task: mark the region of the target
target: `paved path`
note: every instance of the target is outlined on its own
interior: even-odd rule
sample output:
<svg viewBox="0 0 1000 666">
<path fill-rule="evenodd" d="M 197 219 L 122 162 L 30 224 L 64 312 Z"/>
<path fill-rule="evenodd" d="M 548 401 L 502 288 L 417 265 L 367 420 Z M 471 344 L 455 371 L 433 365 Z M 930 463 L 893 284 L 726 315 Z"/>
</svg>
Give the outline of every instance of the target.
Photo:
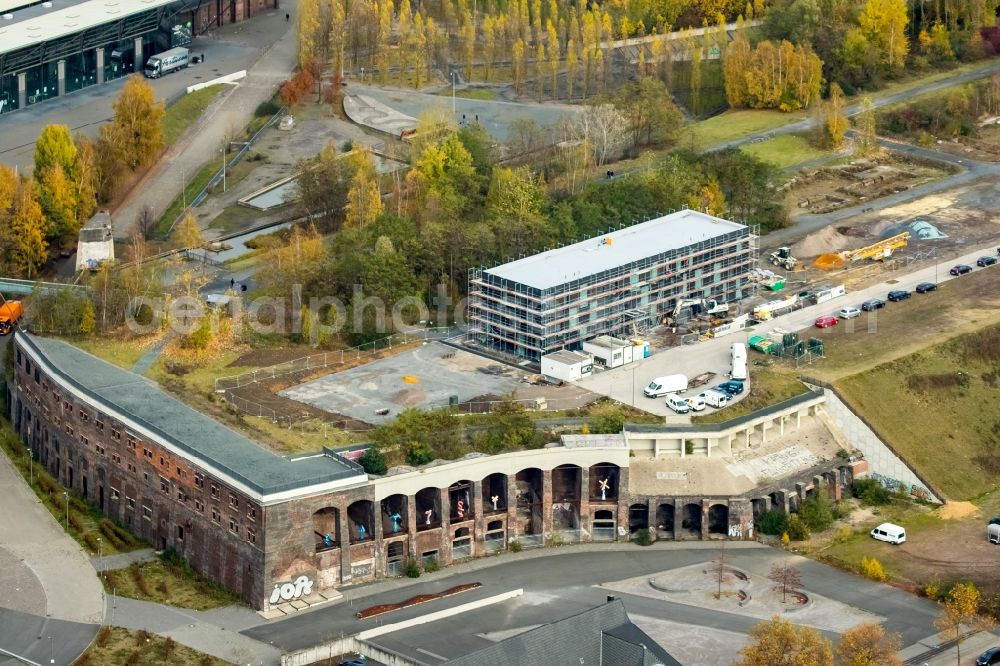
<svg viewBox="0 0 1000 666">
<path fill-rule="evenodd" d="M 103 590 L 93 568 L 77 543 L 69 537 L 28 487 L 6 456 L 0 455 L 0 488 L 4 489 L 3 510 L 0 515 L 0 590 L 0 647 L 40 662 L 55 658 L 57 664 L 68 664 L 87 648 L 103 618 Z"/>
<path fill-rule="evenodd" d="M 113 214 L 116 238 L 125 236 L 140 210 L 145 206 L 150 207 L 157 219 L 180 194 L 183 185 L 206 164 L 218 159 L 221 167 L 221 149 L 226 137 L 244 128 L 252 118 L 257 107 L 272 97 L 280 83 L 288 78 L 296 63 L 297 43 L 293 22 L 286 22 L 279 12 L 251 20 L 254 30 L 280 35 L 253 65 L 248 68 L 248 74 L 223 100 L 213 104 L 178 144 L 171 148 Z M 294 13 L 296 0 L 286 0 L 280 9 Z"/>
<path fill-rule="evenodd" d="M 90 560 L 96 572 L 112 571 L 126 568 L 135 563 L 143 563 L 157 560 L 157 554 L 153 549 L 147 548 L 114 555 L 99 557 L 95 557 Z"/>
</svg>

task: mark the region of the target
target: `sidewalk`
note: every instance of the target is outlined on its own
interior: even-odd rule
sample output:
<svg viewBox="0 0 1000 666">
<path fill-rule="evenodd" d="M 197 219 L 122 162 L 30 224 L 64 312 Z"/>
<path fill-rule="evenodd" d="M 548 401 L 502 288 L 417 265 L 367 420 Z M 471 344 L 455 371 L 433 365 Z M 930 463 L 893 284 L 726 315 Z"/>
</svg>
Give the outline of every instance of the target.
<svg viewBox="0 0 1000 666">
<path fill-rule="evenodd" d="M 137 562 L 142 563 L 156 560 L 157 556 L 154 550 L 147 548 L 120 554 L 109 556 L 91 558 L 91 563 L 97 572 L 112 571 L 129 567 L 132 564 Z"/>
<path fill-rule="evenodd" d="M 144 206 L 149 206 L 157 219 L 181 193 L 182 184 L 192 177 L 206 164 L 214 160 L 222 163 L 221 147 L 225 137 L 246 126 L 259 105 L 272 97 L 279 84 L 288 78 L 296 63 L 297 45 L 294 20 L 286 23 L 283 12 L 295 13 L 296 0 L 282 2 L 281 12 L 255 18 L 234 33 L 234 39 L 255 38 L 264 41 L 267 35 L 281 34 L 248 70 L 247 77 L 208 109 L 199 120 L 158 162 L 113 213 L 116 238 L 125 237 L 139 212 Z"/>
</svg>

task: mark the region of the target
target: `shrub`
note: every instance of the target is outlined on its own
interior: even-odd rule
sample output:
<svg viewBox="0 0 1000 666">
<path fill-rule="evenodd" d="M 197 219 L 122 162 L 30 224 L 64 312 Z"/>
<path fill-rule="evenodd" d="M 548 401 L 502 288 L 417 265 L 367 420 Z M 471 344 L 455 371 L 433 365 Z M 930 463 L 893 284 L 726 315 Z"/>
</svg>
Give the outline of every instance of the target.
<svg viewBox="0 0 1000 666">
<path fill-rule="evenodd" d="M 129 566 L 129 573 L 138 591 L 143 595 L 150 598 L 152 596 L 140 564 L 136 562 Z"/>
<path fill-rule="evenodd" d="M 653 539 L 649 529 L 644 528 L 637 531 L 635 537 L 635 541 L 637 545 L 643 546 L 647 546 L 652 545 Z"/>
<path fill-rule="evenodd" d="M 169 597 L 169 590 L 166 580 L 161 580 L 163 581 L 158 582 L 156 586 L 156 590 L 165 597 Z"/>
<path fill-rule="evenodd" d="M 523 545 L 520 541 L 515 539 L 509 543 L 509 547 L 511 552 L 518 553 L 523 550 Z"/>
<path fill-rule="evenodd" d="M 861 478 L 854 481 L 852 487 L 852 494 L 861 500 L 864 505 L 883 505 L 889 503 L 890 499 L 890 492 L 879 481 L 869 478 Z"/>
<path fill-rule="evenodd" d="M 693 441 L 689 440 L 685 440 L 684 444 L 685 450 L 685 455 L 692 455 L 694 452 L 694 445 Z"/>
<path fill-rule="evenodd" d="M 112 631 L 111 627 L 107 626 L 102 626 L 98 633 L 96 641 L 98 646 L 103 648 L 107 645 L 110 640 L 112 635 Z"/>
<path fill-rule="evenodd" d="M 404 565 L 404 576 L 411 578 L 417 578 L 421 575 L 420 569 L 416 561 L 411 559 L 407 559 Z"/>
<path fill-rule="evenodd" d="M 166 640 L 161 643 L 159 647 L 159 652 L 163 659 L 169 659 L 173 655 L 176 650 L 177 644 L 171 637 L 167 637 Z"/>
<path fill-rule="evenodd" d="M 565 541 L 561 533 L 553 533 L 549 535 L 549 547 L 557 547 L 565 545 Z"/>
<path fill-rule="evenodd" d="M 387 471 L 387 463 L 383 454 L 376 447 L 369 447 L 357 461 L 364 469 L 366 473 L 374 475 L 384 475 Z"/>
<path fill-rule="evenodd" d="M 426 560 L 424 564 L 424 571 L 427 573 L 432 573 L 437 571 L 441 568 L 437 558 L 431 557 Z"/>
<path fill-rule="evenodd" d="M 867 578 L 880 582 L 886 581 L 889 577 L 880 562 L 874 558 L 862 557 L 861 564 L 862 574 Z"/>
<path fill-rule="evenodd" d="M 133 650 L 129 655 L 125 661 L 125 666 L 135 666 L 140 663 L 141 657 L 141 653 L 137 650 Z"/>
<path fill-rule="evenodd" d="M 152 635 L 149 631 L 143 629 L 136 632 L 136 645 L 140 647 L 144 646 L 151 639 Z"/>
<path fill-rule="evenodd" d="M 254 112 L 254 117 L 271 117 L 280 110 L 280 106 L 272 99 L 261 103 L 257 106 Z"/>
<path fill-rule="evenodd" d="M 791 540 L 798 541 L 807 540 L 810 536 L 810 531 L 796 513 L 788 517 L 785 531 Z"/>
<path fill-rule="evenodd" d="M 815 497 L 804 501 L 797 515 L 810 530 L 818 531 L 822 531 L 830 527 L 834 520 L 832 507 L 828 497 L 822 489 L 816 493 Z"/>
<path fill-rule="evenodd" d="M 787 517 L 781 510 L 773 509 L 764 513 L 757 522 L 757 528 L 761 533 L 775 536 L 783 534 L 786 529 Z"/>
<path fill-rule="evenodd" d="M 598 406 L 593 409 L 589 425 L 590 432 L 601 434 L 612 434 L 621 433 L 625 423 L 625 414 L 621 407 L 610 404 L 604 404 Z"/>
<path fill-rule="evenodd" d="M 850 453 L 844 448 L 840 448 L 836 453 L 836 457 L 847 461 L 850 457 Z"/>
<path fill-rule="evenodd" d="M 921 590 L 924 596 L 933 600 L 937 600 L 941 598 L 941 585 L 939 580 L 935 578 L 924 584 Z"/>
</svg>

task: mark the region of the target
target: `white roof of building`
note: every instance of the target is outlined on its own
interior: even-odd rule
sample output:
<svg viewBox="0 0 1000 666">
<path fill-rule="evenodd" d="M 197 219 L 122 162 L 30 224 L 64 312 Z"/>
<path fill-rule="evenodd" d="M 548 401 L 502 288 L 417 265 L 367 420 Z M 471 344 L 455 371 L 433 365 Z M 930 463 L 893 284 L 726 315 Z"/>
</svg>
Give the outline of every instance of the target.
<svg viewBox="0 0 1000 666">
<path fill-rule="evenodd" d="M 484 271 L 486 273 L 539 289 L 547 289 L 637 261 L 743 229 L 745 225 L 691 210 L 683 210 L 577 243 L 530 256 Z"/>
<path fill-rule="evenodd" d="M 45 42 L 76 33 L 129 16 L 170 4 L 177 0 L 89 0 L 81 3 L 70 0 L 54 0 L 49 8 L 39 4 L 13 12 L 11 21 L 0 18 L 0 53 L 10 52 L 29 46 Z"/>
</svg>

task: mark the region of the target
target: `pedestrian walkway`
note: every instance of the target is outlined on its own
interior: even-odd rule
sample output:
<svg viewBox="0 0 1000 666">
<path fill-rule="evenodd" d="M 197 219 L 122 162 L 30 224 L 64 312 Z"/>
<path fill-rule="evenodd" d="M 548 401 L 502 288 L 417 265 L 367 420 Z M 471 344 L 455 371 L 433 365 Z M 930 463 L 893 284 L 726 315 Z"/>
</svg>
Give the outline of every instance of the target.
<svg viewBox="0 0 1000 666">
<path fill-rule="evenodd" d="M 157 554 L 153 549 L 147 548 L 108 556 L 91 558 L 91 562 L 97 572 L 113 571 L 126 568 L 135 563 L 143 563 L 157 560 Z"/>
<path fill-rule="evenodd" d="M 246 78 L 239 82 L 223 103 L 214 104 L 185 135 L 180 144 L 174 146 L 133 189 L 132 194 L 118 206 L 113 215 L 116 238 L 124 237 L 141 209 L 147 205 L 158 219 L 176 198 L 180 196 L 182 185 L 205 165 L 215 160 L 222 164 L 221 149 L 226 137 L 245 127 L 253 117 L 258 106 L 272 97 L 280 83 L 288 78 L 296 63 L 297 53 L 297 41 L 293 21 L 286 21 L 283 12 L 270 15 L 255 17 L 242 29 L 258 36 L 280 34 L 271 46 L 264 50 L 259 60 L 250 67 Z M 294 15 L 296 0 L 285 0 L 281 9 Z M 237 39 L 240 31 L 236 28 L 233 40 Z"/>
</svg>

